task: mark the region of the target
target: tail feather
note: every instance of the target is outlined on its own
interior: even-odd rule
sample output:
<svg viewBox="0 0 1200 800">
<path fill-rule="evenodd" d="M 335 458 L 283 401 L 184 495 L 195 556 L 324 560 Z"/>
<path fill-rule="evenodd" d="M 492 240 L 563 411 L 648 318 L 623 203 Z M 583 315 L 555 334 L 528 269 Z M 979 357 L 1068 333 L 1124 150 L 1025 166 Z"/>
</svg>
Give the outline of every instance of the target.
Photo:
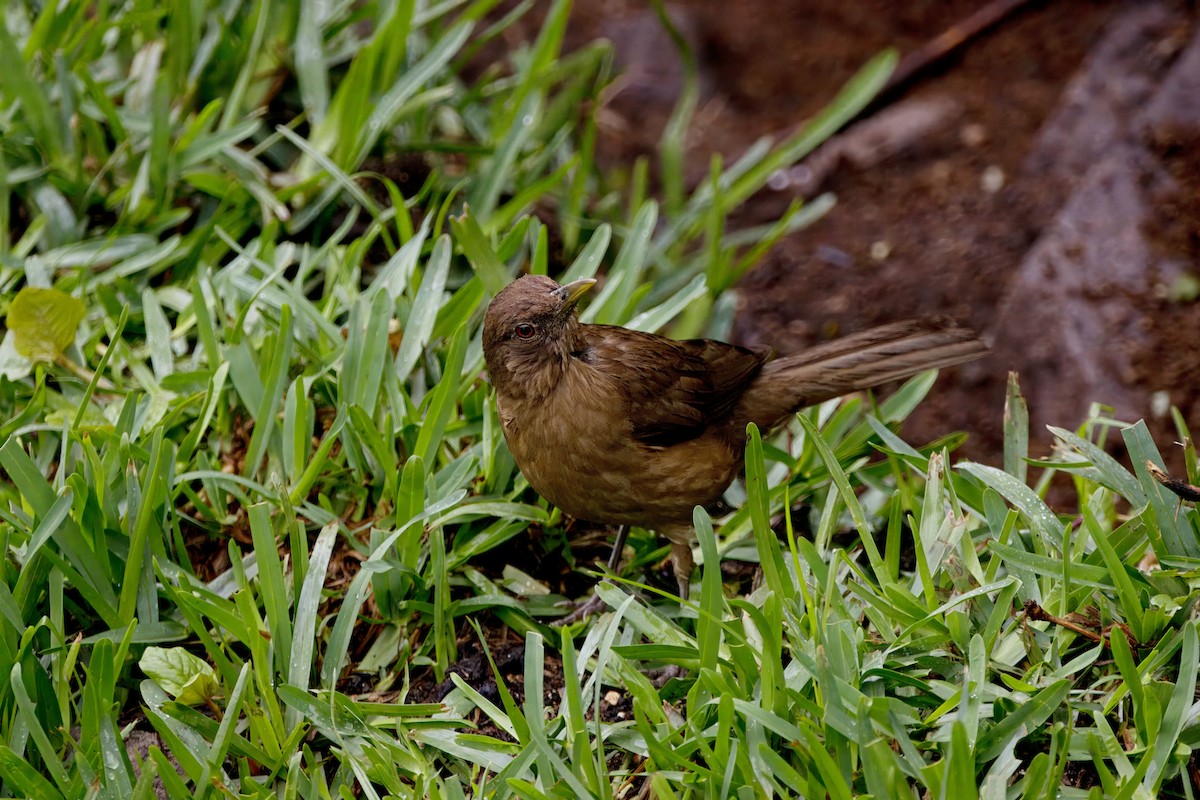
<svg viewBox="0 0 1200 800">
<path fill-rule="evenodd" d="M 968 362 L 986 354 L 989 348 L 971 331 L 943 318 L 932 318 L 891 324 L 843 337 L 796 354 L 783 357 L 767 363 L 741 399 L 733 416 L 735 423 L 742 427 L 751 420 L 764 430 L 780 424 L 800 408 L 892 381 L 905 379 L 924 371 Z"/>
</svg>

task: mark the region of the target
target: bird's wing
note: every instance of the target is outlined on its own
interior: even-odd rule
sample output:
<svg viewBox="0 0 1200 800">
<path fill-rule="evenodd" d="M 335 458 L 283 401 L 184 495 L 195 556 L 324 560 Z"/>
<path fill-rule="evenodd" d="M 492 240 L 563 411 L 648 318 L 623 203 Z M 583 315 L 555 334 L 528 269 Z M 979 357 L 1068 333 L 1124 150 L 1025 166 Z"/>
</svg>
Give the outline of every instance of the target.
<svg viewBox="0 0 1200 800">
<path fill-rule="evenodd" d="M 626 390 L 634 437 L 639 443 L 654 447 L 665 447 L 694 438 L 730 412 L 746 388 L 770 357 L 770 351 L 749 349 L 711 340 L 677 341 L 613 326 L 584 326 L 585 351 L 580 356 L 598 369 L 618 379 Z"/>
</svg>

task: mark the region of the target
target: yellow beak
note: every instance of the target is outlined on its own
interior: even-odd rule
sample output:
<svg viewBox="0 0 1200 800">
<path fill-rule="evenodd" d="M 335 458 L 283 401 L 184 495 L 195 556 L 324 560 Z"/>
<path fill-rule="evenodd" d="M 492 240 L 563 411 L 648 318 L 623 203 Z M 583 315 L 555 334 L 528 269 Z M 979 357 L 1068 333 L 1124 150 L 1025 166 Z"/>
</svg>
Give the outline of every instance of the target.
<svg viewBox="0 0 1200 800">
<path fill-rule="evenodd" d="M 575 307 L 580 300 L 595 284 L 597 280 L 590 278 L 583 278 L 559 287 L 555 292 L 563 301 L 562 313 L 567 314 Z"/>
</svg>

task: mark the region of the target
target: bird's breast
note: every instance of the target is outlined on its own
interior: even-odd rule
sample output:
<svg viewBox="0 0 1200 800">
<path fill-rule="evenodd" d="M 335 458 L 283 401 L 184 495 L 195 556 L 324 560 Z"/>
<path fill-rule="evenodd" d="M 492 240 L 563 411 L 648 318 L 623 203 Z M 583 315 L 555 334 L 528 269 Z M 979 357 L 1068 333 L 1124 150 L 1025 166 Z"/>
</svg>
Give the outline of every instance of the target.
<svg viewBox="0 0 1200 800">
<path fill-rule="evenodd" d="M 578 361 L 568 368 L 554 390 L 536 402 L 525 398 L 498 396 L 500 418 L 507 441 L 519 468 L 537 492 L 571 516 L 607 524 L 630 524 L 651 528 L 666 524 L 689 524 L 694 505 L 707 505 L 719 498 L 740 467 L 740 459 L 717 435 L 707 434 L 667 447 L 646 447 L 633 438 L 633 422 L 628 415 L 628 400 L 617 379 Z"/>
</svg>

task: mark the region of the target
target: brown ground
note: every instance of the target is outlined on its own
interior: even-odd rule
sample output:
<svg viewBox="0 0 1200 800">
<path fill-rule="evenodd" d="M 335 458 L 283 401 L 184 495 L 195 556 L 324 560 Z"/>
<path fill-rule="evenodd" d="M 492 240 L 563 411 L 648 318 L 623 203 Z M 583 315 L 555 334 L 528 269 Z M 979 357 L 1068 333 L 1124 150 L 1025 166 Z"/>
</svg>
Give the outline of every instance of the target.
<svg viewBox="0 0 1200 800">
<path fill-rule="evenodd" d="M 883 322 L 935 312 L 952 315 L 983 331 L 995 349 L 989 360 L 948 372 L 905 430 L 918 443 L 958 428 L 972 433 L 962 455 L 998 464 L 1005 378 L 1016 369 L 1030 402 L 1035 452 L 1047 452 L 1044 424 L 1077 427 L 1094 401 L 1110 404 L 1119 418 L 1153 417 L 1150 395 L 1162 391 L 1193 427 L 1200 427 L 1200 321 L 1193 298 L 1200 233 L 1200 47 L 1192 4 L 1050 0 L 1030 4 L 893 94 L 882 127 L 895 132 L 894 153 L 871 166 L 836 166 L 822 187 L 837 195 L 837 207 L 811 227 L 785 240 L 741 284 L 743 306 L 733 333 L 743 343 L 767 343 L 784 352 Z M 700 179 L 714 150 L 728 161 L 761 135 L 784 132 L 820 109 L 859 66 L 885 46 L 908 53 L 983 5 L 977 0 L 858 0 L 753 0 L 732 5 L 698 1 L 672 4 L 672 18 L 699 55 L 704 94 L 690 138 L 690 174 Z M 679 86 L 680 73 L 673 51 L 650 12 L 636 4 L 596 0 L 576 6 L 579 36 L 609 35 L 627 72 L 603 112 L 601 153 L 618 165 L 654 148 Z M 780 213 L 797 193 L 794 186 L 754 197 L 742 221 L 763 222 Z M 1182 463 L 1173 428 L 1159 409 L 1154 429 L 1171 466 Z M 904 134 L 904 118 L 926 119 L 915 133 Z"/>
</svg>

